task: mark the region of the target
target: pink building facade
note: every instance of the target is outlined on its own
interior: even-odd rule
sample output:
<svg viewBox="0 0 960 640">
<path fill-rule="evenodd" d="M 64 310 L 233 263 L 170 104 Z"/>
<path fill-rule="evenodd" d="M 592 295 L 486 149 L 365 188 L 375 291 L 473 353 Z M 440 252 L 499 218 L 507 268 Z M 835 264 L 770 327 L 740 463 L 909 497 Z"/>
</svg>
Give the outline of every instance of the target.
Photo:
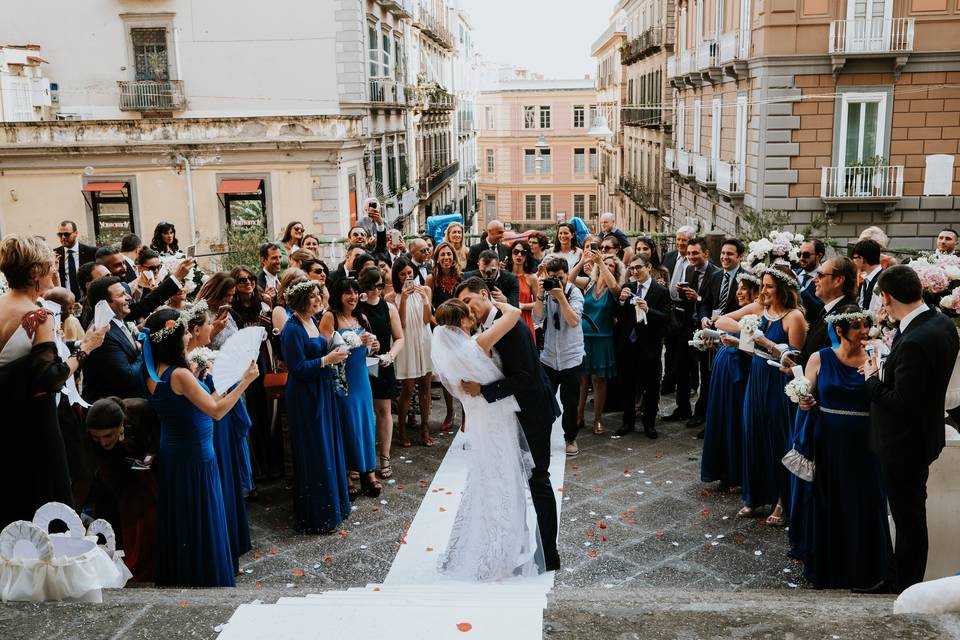
<svg viewBox="0 0 960 640">
<path fill-rule="evenodd" d="M 482 226 L 494 218 L 509 224 L 515 229 L 552 229 L 559 220 L 577 216 L 592 224 L 598 218 L 597 165 L 597 141 L 588 135 L 596 105 L 596 91 L 592 80 L 520 80 L 499 84 L 496 88 L 480 93 L 476 104 L 480 128 L 477 147 L 478 187 Z"/>
</svg>

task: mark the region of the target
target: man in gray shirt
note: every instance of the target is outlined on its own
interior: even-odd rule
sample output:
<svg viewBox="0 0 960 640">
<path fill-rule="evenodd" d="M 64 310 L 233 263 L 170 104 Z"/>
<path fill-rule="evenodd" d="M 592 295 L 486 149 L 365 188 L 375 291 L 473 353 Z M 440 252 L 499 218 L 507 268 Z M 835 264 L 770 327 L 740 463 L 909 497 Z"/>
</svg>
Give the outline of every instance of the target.
<svg viewBox="0 0 960 640">
<path fill-rule="evenodd" d="M 584 351 L 584 341 L 581 323 L 584 300 L 581 290 L 567 281 L 569 267 L 565 258 L 555 257 L 547 260 L 545 264 L 546 276 L 538 277 L 538 291 L 532 315 L 535 323 L 543 323 L 544 343 L 540 358 L 555 394 L 560 389 L 560 399 L 563 412 L 562 419 L 567 456 L 575 456 L 580 452 L 576 440 L 579 427 L 577 420 L 577 409 Z"/>
</svg>

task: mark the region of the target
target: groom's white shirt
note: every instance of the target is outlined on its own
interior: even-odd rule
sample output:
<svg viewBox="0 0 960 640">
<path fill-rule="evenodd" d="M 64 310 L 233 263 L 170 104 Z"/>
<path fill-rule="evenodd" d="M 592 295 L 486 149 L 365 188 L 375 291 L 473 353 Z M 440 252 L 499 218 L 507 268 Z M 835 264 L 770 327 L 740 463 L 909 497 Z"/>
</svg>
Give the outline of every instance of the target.
<svg viewBox="0 0 960 640">
<path fill-rule="evenodd" d="M 490 329 L 493 325 L 496 319 L 497 313 L 496 307 L 493 307 L 488 314 L 485 320 L 481 324 L 481 331 L 485 331 Z"/>
</svg>

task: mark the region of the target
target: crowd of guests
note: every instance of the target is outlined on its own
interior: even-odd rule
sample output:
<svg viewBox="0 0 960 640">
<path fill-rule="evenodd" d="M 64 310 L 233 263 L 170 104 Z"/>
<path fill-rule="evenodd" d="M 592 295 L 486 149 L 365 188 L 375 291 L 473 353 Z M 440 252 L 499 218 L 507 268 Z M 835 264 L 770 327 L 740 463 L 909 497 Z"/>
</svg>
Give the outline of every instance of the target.
<svg viewBox="0 0 960 640">
<path fill-rule="evenodd" d="M 640 429 L 656 440 L 661 394 L 675 394 L 676 408 L 661 419 L 699 429 L 704 441 L 701 478 L 743 494 L 742 518 L 766 514 L 766 525 L 790 527 L 791 552 L 817 587 L 902 588 L 916 578 L 919 548 L 926 559 L 921 473 L 938 452 L 936 438 L 918 449 L 914 466 L 890 462 L 903 442 L 893 425 L 879 436 L 869 421 L 871 399 L 896 417 L 900 390 L 867 376 L 875 366 L 864 348 L 874 315 L 883 306 L 895 320 L 928 321 L 912 272 L 883 256 L 883 233 L 873 229 L 844 256 L 829 257 L 821 240 L 807 240 L 794 263 L 747 268 L 743 241 L 725 238 L 714 263 L 707 242 L 688 227 L 677 229 L 674 249 L 662 255 L 654 237 L 628 239 L 611 213 L 602 215 L 595 234 L 568 222 L 558 224 L 552 240 L 540 231 L 508 235 L 501 221 L 489 221 L 480 241 L 468 247 L 464 225 L 452 221 L 439 239 L 428 235 L 408 238 L 386 227 L 376 199 L 369 199 L 357 224 L 349 230 L 342 263 L 329 265 L 321 259 L 319 239 L 296 220 L 286 226 L 279 241 L 260 245 L 259 263 L 205 275 L 197 288 L 195 260 L 182 254 L 173 224 L 159 223 L 148 247 L 131 233 L 116 245 L 97 248 L 80 243 L 75 222 L 59 224 L 55 251 L 40 237 L 9 236 L 0 247 L 0 266 L 10 289 L 0 300 L 0 388 L 15 424 L 37 424 L 35 429 L 16 430 L 0 464 L 0 473 L 24 488 L 0 507 L 0 523 L 26 518 L 49 499 L 74 505 L 86 517 L 104 517 L 113 524 L 135 579 L 180 586 L 233 586 L 241 555 L 252 549 L 246 503 L 258 498 L 258 485 L 284 479 L 293 493 L 295 530 L 322 534 L 335 532 L 357 500 L 378 497 L 391 471 L 393 446 L 410 447 L 413 421 L 418 444 L 433 446 L 435 432 L 458 429 L 458 409 L 445 389 L 443 419 L 432 417 L 431 335 L 439 305 L 486 290 L 493 299 L 519 308 L 560 405 L 567 456 L 576 456 L 588 416 L 593 435 L 603 436 L 605 411 L 623 413 L 616 437 Z M 218 388 L 210 363 L 234 334 L 250 326 L 266 329 L 259 357 L 232 388 Z M 927 367 L 924 393 L 936 410 L 940 365 L 956 358 L 956 330 L 951 341 Z M 793 448 L 817 462 L 813 481 L 799 480 L 780 461 Z M 783 391 L 796 365 L 803 368 L 814 389 L 795 406 Z M 741 348 L 743 319 L 759 317 L 756 354 Z M 888 498 L 899 531 L 896 555 L 891 548 L 886 515 Z M 938 239 L 940 251 L 955 251 L 956 233 L 946 229 Z M 691 343 L 701 329 L 718 329 L 723 337 Z M 96 327 L 99 308 L 107 306 L 114 318 Z"/>
</svg>

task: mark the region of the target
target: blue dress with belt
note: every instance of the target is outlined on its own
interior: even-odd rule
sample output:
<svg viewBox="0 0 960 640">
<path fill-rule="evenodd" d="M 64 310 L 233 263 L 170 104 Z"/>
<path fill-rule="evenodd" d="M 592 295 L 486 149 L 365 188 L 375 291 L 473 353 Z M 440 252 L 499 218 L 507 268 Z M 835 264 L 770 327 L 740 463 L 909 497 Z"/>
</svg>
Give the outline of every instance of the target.
<svg viewBox="0 0 960 640">
<path fill-rule="evenodd" d="M 751 366 L 751 356 L 736 347 L 726 346 L 719 349 L 713 361 L 706 417 L 703 449 L 701 461 L 701 481 L 706 482 L 720 481 L 725 488 L 742 486 L 743 468 L 743 400 Z"/>
<path fill-rule="evenodd" d="M 752 508 L 775 504 L 781 499 L 784 515 L 789 514 L 790 484 L 789 473 L 780 461 L 789 449 L 789 432 L 793 422 L 794 408 L 784 391 L 789 377 L 777 368 L 770 366 L 762 355 L 754 355 L 751 360 L 749 379 L 746 385 L 743 414 L 743 498 L 745 506 Z M 758 326 L 768 339 L 778 344 L 787 342 L 787 336 L 782 324 L 782 319 L 772 320 L 765 315 Z"/>
<path fill-rule="evenodd" d="M 371 384 L 366 363 L 367 350 L 364 346 L 352 349 L 345 363 L 348 391 L 346 395 L 337 394 L 336 401 L 338 406 L 347 467 L 351 470 L 362 472 L 373 472 L 376 468 L 375 417 Z M 361 328 L 339 329 L 339 334 L 353 333 L 359 336 L 363 332 Z"/>
<path fill-rule="evenodd" d="M 252 549 L 246 502 L 244 495 L 244 477 L 249 478 L 249 464 L 248 451 L 245 445 L 251 424 L 242 396 L 224 418 L 214 422 L 213 442 L 219 468 L 225 513 L 229 533 L 235 573 L 239 571 L 239 558 Z M 211 389 L 216 389 L 213 377 L 208 375 L 204 382 Z"/>
<path fill-rule="evenodd" d="M 857 369 L 843 364 L 831 348 L 820 349 L 821 363 L 817 381 L 818 406 L 807 414 L 815 424 L 813 429 L 815 470 L 811 504 L 804 520 L 806 551 L 803 574 L 818 588 L 841 589 L 870 587 L 882 579 L 892 552 L 885 494 L 881 479 L 878 459 L 869 446 L 869 402 L 863 392 L 864 377 Z"/>
<path fill-rule="evenodd" d="M 217 460 L 213 442 L 214 421 L 184 396 L 176 394 L 171 388 L 170 381 L 174 368 L 169 366 L 160 379 L 153 394 L 144 388 L 145 396 L 161 421 L 160 445 L 157 458 L 158 489 L 157 512 L 157 586 L 206 587 L 235 586 L 234 564 Z"/>
<path fill-rule="evenodd" d="M 332 369 L 321 365 L 321 360 L 327 352 L 328 342 L 323 336 L 311 337 L 298 319 L 294 318 L 286 323 L 280 335 L 282 357 L 287 366 L 288 374 L 285 391 L 295 478 L 294 502 L 295 528 L 302 533 L 322 533 L 334 529 L 349 515 L 351 508 L 347 485 L 347 473 L 339 417 L 334 398 Z"/>
</svg>

